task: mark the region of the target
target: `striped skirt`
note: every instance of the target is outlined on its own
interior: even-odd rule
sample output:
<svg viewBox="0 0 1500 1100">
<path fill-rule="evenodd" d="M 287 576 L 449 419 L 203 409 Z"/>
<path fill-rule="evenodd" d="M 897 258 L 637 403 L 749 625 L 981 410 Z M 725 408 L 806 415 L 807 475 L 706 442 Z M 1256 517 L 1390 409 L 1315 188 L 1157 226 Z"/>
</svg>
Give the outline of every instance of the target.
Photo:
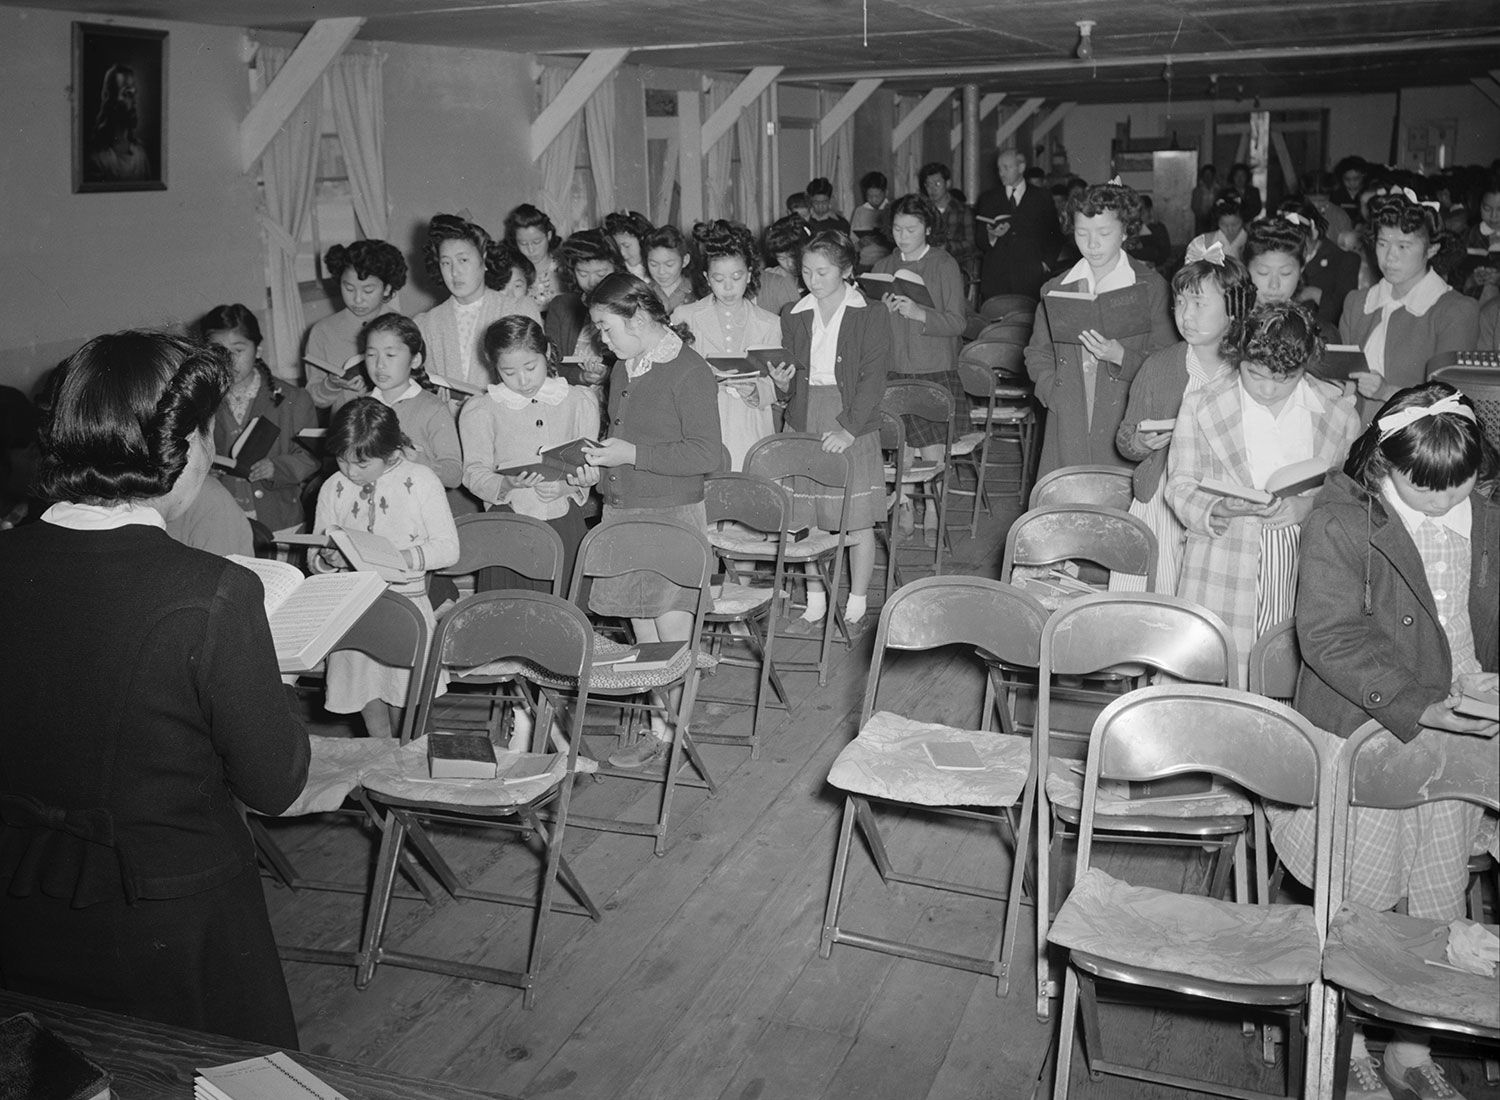
<svg viewBox="0 0 1500 1100">
<path fill-rule="evenodd" d="M 1259 638 L 1278 623 L 1293 616 L 1298 572 L 1298 551 L 1301 527 L 1298 523 L 1279 528 L 1262 528 L 1256 591 L 1257 596 L 1255 637 Z"/>
</svg>

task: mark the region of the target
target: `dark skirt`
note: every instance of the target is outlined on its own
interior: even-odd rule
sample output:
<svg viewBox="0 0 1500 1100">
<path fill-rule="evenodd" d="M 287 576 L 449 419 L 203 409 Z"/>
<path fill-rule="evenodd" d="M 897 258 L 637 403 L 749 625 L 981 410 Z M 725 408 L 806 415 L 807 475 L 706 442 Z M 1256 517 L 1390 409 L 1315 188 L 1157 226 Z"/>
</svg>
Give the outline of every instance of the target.
<svg viewBox="0 0 1500 1100">
<path fill-rule="evenodd" d="M 871 528 L 884 519 L 884 473 L 877 431 L 856 437 L 846 454 L 849 459 L 850 476 L 848 513 L 844 518 L 844 531 L 858 531 Z M 798 476 L 792 479 L 793 505 L 793 523 L 799 527 L 812 527 L 831 532 L 838 532 L 843 495 L 841 491 L 827 488 L 807 478 Z M 837 418 L 842 411 L 842 400 L 836 386 L 815 386 L 809 388 L 808 433 L 819 435 L 840 427 Z"/>
<path fill-rule="evenodd" d="M 557 533 L 561 541 L 563 550 L 562 571 L 562 594 L 565 598 L 569 595 L 577 552 L 587 530 L 582 510 L 578 504 L 570 503 L 568 510 L 563 516 L 543 521 Z M 476 592 L 516 589 L 549 593 L 553 590 L 548 582 L 527 577 L 507 567 L 497 566 L 480 569 L 476 574 Z M 509 504 L 497 504 L 490 507 L 487 511 L 516 514 Z"/>
<path fill-rule="evenodd" d="M 256 867 L 252 863 L 225 885 L 186 897 L 126 903 L 123 898 L 73 909 L 70 899 L 53 898 L 38 891 L 20 898 L 0 891 L 0 975 L 11 990 L 244 1040 L 297 1049 L 298 1042 L 295 1022 Z"/>
<path fill-rule="evenodd" d="M 960 376 L 955 368 L 944 371 L 916 374 L 891 371 L 887 377 L 888 384 L 900 381 L 923 381 L 937 383 L 947 389 L 954 396 L 953 437 L 955 441 L 963 434 L 971 430 L 969 419 L 970 401 L 964 390 Z M 947 440 L 947 426 L 941 423 L 911 416 L 902 416 L 907 446 L 923 447 L 946 444 Z"/>
<path fill-rule="evenodd" d="M 601 577 L 594 580 L 589 592 L 589 609 L 596 614 L 615 617 L 641 619 L 655 618 L 670 611 L 696 612 L 700 594 L 698 589 L 679 586 L 660 574 L 649 570 L 640 570 L 611 577 Z M 664 508 L 633 508 L 604 505 L 601 525 L 639 518 L 674 520 L 700 531 L 707 537 L 706 506 L 701 502 Z"/>
</svg>

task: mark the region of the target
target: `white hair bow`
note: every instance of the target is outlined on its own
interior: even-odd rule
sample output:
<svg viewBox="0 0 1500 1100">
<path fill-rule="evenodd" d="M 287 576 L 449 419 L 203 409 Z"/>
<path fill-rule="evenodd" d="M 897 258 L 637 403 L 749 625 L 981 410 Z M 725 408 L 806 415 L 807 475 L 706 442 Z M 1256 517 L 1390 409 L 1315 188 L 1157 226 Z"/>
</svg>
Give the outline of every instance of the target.
<svg viewBox="0 0 1500 1100">
<path fill-rule="evenodd" d="M 1454 413 L 1472 422 L 1476 419 L 1474 410 L 1461 402 L 1459 394 L 1454 393 L 1445 396 L 1432 404 L 1424 406 L 1410 406 L 1377 420 L 1381 441 L 1411 425 L 1425 418 L 1447 413 Z"/>
<path fill-rule="evenodd" d="M 1125 186 L 1122 180 L 1118 174 L 1106 181 L 1107 185 L 1118 186 Z"/>
<path fill-rule="evenodd" d="M 1309 228 L 1313 227 L 1312 221 L 1304 215 L 1294 211 L 1287 211 L 1281 215 L 1285 220 L 1293 224 L 1299 225 Z"/>
<path fill-rule="evenodd" d="M 1402 195 L 1411 203 L 1431 208 L 1435 212 L 1441 214 L 1441 207 L 1439 202 L 1435 200 L 1419 200 L 1413 189 L 1403 187 L 1398 189 L 1398 193 Z"/>
<path fill-rule="evenodd" d="M 1185 255 L 1185 260 L 1190 263 L 1200 260 L 1204 260 L 1217 267 L 1223 267 L 1225 260 L 1225 251 L 1222 241 L 1216 241 L 1206 248 L 1198 244 L 1196 239 L 1188 244 Z"/>
</svg>

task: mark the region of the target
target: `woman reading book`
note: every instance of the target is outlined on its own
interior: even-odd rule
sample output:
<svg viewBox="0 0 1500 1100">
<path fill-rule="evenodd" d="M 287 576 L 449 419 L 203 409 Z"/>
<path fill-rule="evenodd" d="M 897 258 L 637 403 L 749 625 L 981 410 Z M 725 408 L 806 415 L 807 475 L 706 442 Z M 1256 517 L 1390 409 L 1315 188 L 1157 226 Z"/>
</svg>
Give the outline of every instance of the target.
<svg viewBox="0 0 1500 1100">
<path fill-rule="evenodd" d="M 295 1048 L 296 1028 L 240 803 L 266 815 L 283 811 L 303 789 L 309 758 L 308 738 L 282 690 L 260 585 L 251 574 L 222 558 L 178 544 L 162 528 L 192 501 L 211 465 L 213 415 L 230 383 L 229 351 L 161 334 L 127 331 L 90 340 L 64 364 L 42 458 L 41 494 L 56 502 L 40 521 L 0 537 L 0 603 L 7 609 L 0 637 L 0 693 L 7 709 L 0 736 L 0 969 L 6 988 L 247 1040 Z"/>
</svg>

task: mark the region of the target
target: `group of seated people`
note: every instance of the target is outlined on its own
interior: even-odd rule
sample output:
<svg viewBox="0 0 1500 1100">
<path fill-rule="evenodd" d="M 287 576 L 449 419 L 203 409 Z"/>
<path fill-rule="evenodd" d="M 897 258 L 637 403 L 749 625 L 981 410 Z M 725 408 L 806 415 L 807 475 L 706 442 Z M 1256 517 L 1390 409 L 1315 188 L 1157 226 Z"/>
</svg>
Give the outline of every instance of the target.
<svg viewBox="0 0 1500 1100">
<path fill-rule="evenodd" d="M 284 986 L 247 973 L 276 960 L 234 799 L 271 814 L 288 805 L 306 776 L 306 738 L 279 691 L 263 613 L 249 576 L 197 551 L 250 553 L 250 520 L 268 532 L 352 527 L 382 535 L 400 549 L 408 571 L 396 588 L 434 622 L 431 575 L 459 559 L 455 514 L 486 508 L 537 517 L 559 533 L 570 566 L 589 523 L 654 515 L 707 531 L 703 483 L 776 431 L 808 432 L 849 461 L 849 499 L 796 487 L 794 526 L 846 532 L 850 558 L 844 621 L 862 621 L 887 497 L 879 412 L 888 381 L 933 381 L 953 395 L 953 425 L 908 418 L 906 445 L 931 462 L 973 425 L 957 362 L 974 317 L 965 263 L 1006 264 L 1026 208 L 1022 158 L 1003 152 L 998 213 L 971 257 L 943 245 L 972 224 L 946 180 L 890 202 L 869 188 L 851 227 L 832 210 L 824 180 L 807 188 L 808 210 L 773 223 L 759 243 L 747 227 L 720 220 L 683 232 L 622 211 L 561 241 L 540 209 L 517 206 L 498 241 L 465 217 L 433 217 L 423 259 L 449 296 L 411 319 L 394 308 L 408 272 L 399 248 L 365 240 L 328 251 L 344 307 L 308 333 L 305 389 L 272 374 L 259 355 L 262 333 L 251 309 L 223 304 L 203 316 L 194 339 L 135 332 L 96 337 L 54 372 L 43 397 L 39 518 L 0 538 L 0 603 L 15 611 L 0 647 L 1 692 L 17 700 L 0 797 L 0 914 L 27 933 L 0 941 L 0 977 L 17 988 L 144 1008 L 157 1017 L 294 1045 Z M 1251 222 L 1243 240 L 1198 241 L 1170 282 L 1127 248 L 1144 226 L 1143 197 L 1114 181 L 1075 189 L 1060 216 L 1077 256 L 1064 270 L 1045 259 L 1025 365 L 1043 425 L 1039 472 L 1095 463 L 1133 468 L 1135 504 L 1160 541 L 1155 590 L 1191 598 L 1225 620 L 1242 655 L 1269 627 L 1295 615 L 1306 663 L 1298 705 L 1339 737 L 1372 716 L 1405 739 L 1423 730 L 1482 731 L 1452 710 L 1454 684 L 1495 686 L 1500 512 L 1493 498 L 1497 461 L 1468 401 L 1423 373 L 1434 352 L 1478 348 L 1481 304 L 1430 270 L 1447 232 L 1434 209 L 1401 190 L 1372 198 L 1363 220 L 1382 278 L 1362 290 L 1328 257 L 1320 207 L 1310 201 Z M 628 576 L 593 585 L 589 611 L 629 620 L 638 641 L 687 641 L 694 606 L 685 590 Z M 368 734 L 390 736 L 405 698 L 405 674 L 359 654 L 339 654 L 327 667 L 327 710 L 362 715 Z M 1455 825 L 1440 859 L 1434 829 L 1415 818 L 1395 857 L 1424 856 L 1389 879 L 1421 872 L 1435 913 L 1458 906 L 1475 815 Z M 1262 504 L 1203 488 L 1213 478 L 1261 490 L 1278 470 L 1311 458 L 1330 472 L 1324 486 Z M 210 469 L 257 416 L 280 429 L 271 451 L 239 476 Z M 226 910 L 249 958 L 222 974 L 158 960 L 211 955 Z M 868 297 L 852 279 L 863 268 L 916 275 L 931 305 L 900 292 Z M 1363 350 L 1365 367 L 1338 384 L 1317 375 L 1334 336 Z M 544 451 L 581 439 L 584 460 L 560 480 L 521 470 Z M 105 944 L 126 928 L 133 954 L 58 964 L 78 935 Z M 643 739 L 610 760 L 623 768 L 657 761 L 672 733 L 659 717 Z M 99 691 L 58 701 L 55 670 L 97 667 Z M 1056 294 L 1101 304 L 1096 327 L 1068 327 Z M 904 529 L 937 539 L 937 511 L 897 501 Z M 764 374 L 748 378 L 707 359 L 741 360 L 753 348 L 774 352 Z M 866 264 L 855 238 L 872 216 L 892 247 Z M 1438 1074 L 1419 1047 L 1388 1048 L 1387 1063 Z M 808 578 L 805 620 L 820 621 L 836 597 Z M 81 785 L 70 763 L 82 750 L 108 763 Z M 259 991 L 232 1007 L 208 1002 L 241 982 Z M 217 777 L 191 799 L 172 785 L 185 774 Z M 336 549 L 310 554 L 311 570 L 347 568 Z M 1357 1079 L 1382 1096 L 1362 1044 Z M 158 958 L 145 946 L 167 925 L 175 928 Z M 1481 280 L 1490 326 L 1495 282 Z M 198 839 L 160 841 L 179 826 Z"/>
</svg>

